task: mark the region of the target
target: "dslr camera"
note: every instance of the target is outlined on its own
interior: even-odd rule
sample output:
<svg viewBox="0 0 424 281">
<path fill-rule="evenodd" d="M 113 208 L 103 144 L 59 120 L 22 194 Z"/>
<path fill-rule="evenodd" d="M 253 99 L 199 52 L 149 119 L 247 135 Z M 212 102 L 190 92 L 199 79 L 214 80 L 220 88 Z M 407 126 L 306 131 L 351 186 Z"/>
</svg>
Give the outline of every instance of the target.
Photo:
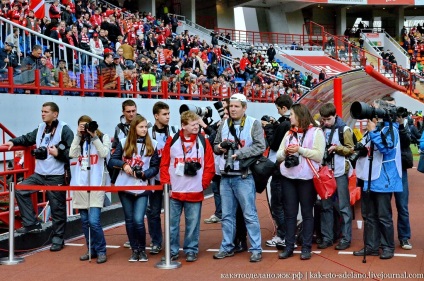
<svg viewBox="0 0 424 281">
<path fill-rule="evenodd" d="M 96 121 L 92 121 L 85 124 L 85 132 L 89 131 L 94 133 L 98 128 L 98 123 Z"/>
<path fill-rule="evenodd" d="M 360 158 L 358 157 L 366 157 L 368 154 L 368 150 L 363 143 L 358 142 L 358 143 L 355 144 L 354 149 L 354 153 L 348 157 L 348 159 L 351 163 L 353 167 L 354 168 L 355 168 L 357 160 Z"/>
<path fill-rule="evenodd" d="M 330 146 L 326 146 L 326 148 L 324 152 L 324 156 L 323 159 L 325 163 L 327 163 L 331 162 L 334 156 L 334 151 L 333 153 L 329 153 L 328 150 L 331 145 Z"/>
<path fill-rule="evenodd" d="M 197 175 L 197 171 L 201 169 L 202 166 L 201 165 L 199 162 L 191 161 L 187 161 L 189 162 L 185 162 L 184 167 L 184 175 L 193 177 Z"/>
<path fill-rule="evenodd" d="M 380 108 L 378 108 L 371 106 L 366 103 L 357 101 L 352 103 L 350 110 L 351 116 L 355 119 L 366 119 L 381 118 L 386 121 L 390 121 L 395 122 L 397 117 L 401 117 L 405 118 L 408 114 L 408 110 L 403 107 L 396 107 L 396 106 L 380 100 Z"/>
<path fill-rule="evenodd" d="M 296 166 L 299 165 L 299 157 L 296 155 L 288 155 L 285 159 L 284 164 L 286 168 L 291 168 Z"/>
<path fill-rule="evenodd" d="M 31 153 L 35 158 L 35 159 L 39 160 L 43 160 L 47 159 L 48 155 L 48 151 L 47 147 L 43 146 L 40 147 L 35 149 L 31 151 Z"/>
<path fill-rule="evenodd" d="M 135 174 L 136 178 L 140 179 L 145 180 L 145 177 L 143 175 L 143 171 L 141 166 L 140 165 L 136 165 L 132 167 L 132 169 Z"/>
<path fill-rule="evenodd" d="M 221 146 L 222 148 L 227 150 L 227 154 L 225 156 L 226 161 L 225 164 L 224 168 L 225 172 L 228 172 L 230 170 L 234 170 L 234 159 L 232 158 L 232 154 L 233 156 L 236 150 L 237 152 L 238 147 L 236 143 L 228 140 L 221 142 Z"/>
</svg>

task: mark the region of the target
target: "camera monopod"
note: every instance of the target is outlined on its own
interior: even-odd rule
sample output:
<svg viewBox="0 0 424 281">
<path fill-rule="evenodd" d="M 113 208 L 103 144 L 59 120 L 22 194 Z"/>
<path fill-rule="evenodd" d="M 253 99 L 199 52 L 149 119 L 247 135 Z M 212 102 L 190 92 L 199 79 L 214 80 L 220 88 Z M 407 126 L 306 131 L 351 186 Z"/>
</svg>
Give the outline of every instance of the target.
<svg viewBox="0 0 424 281">
<path fill-rule="evenodd" d="M 370 147 L 368 159 L 369 160 L 368 179 L 367 186 L 365 192 L 364 191 L 365 198 L 361 198 L 365 201 L 363 202 L 364 214 L 367 216 L 364 220 L 364 234 L 363 232 L 364 242 L 363 263 L 367 263 L 366 262 L 367 241 L 366 243 L 367 236 L 367 228 L 369 221 L 368 207 L 368 203 L 370 195 L 371 182 L 372 174 L 372 168 L 374 149 L 374 145 L 372 141 L 370 141 Z"/>
<path fill-rule="evenodd" d="M 85 141 L 87 145 L 88 164 L 87 169 L 88 173 L 87 176 L 87 180 L 88 186 L 91 186 L 91 138 L 90 134 L 87 133 L 85 136 Z M 87 191 L 88 199 L 88 208 L 87 206 L 88 218 L 89 222 L 88 223 L 88 250 L 89 262 L 91 262 L 91 255 L 92 257 L 91 248 L 91 234 L 90 215 L 90 198 L 91 194 L 90 191 Z"/>
</svg>

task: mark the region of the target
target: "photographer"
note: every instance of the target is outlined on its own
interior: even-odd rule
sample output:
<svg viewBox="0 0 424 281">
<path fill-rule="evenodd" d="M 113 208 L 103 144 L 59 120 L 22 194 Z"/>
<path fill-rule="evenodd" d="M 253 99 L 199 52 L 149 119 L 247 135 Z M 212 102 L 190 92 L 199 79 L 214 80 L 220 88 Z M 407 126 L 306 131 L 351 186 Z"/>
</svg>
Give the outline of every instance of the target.
<svg viewBox="0 0 424 281">
<path fill-rule="evenodd" d="M 221 181 L 220 190 L 222 205 L 222 229 L 223 237 L 219 252 L 214 255 L 215 260 L 233 256 L 235 245 L 234 246 L 237 204 L 241 207 L 249 236 L 251 247 L 249 250 L 252 254 L 250 258 L 250 262 L 259 262 L 262 258 L 261 235 L 255 200 L 256 196 L 255 184 L 250 169 L 240 169 L 240 161 L 259 156 L 265 151 L 265 141 L 263 137 L 263 131 L 259 121 L 251 117 L 246 115 L 247 105 L 246 97 L 242 94 L 235 94 L 230 97 L 229 109 L 230 118 L 221 124 L 214 142 L 214 152 L 220 156 L 219 163 L 219 167 L 221 174 Z"/>
<path fill-rule="evenodd" d="M 98 128 L 97 122 L 93 121 L 89 116 L 83 115 L 78 120 L 77 132 L 70 147 L 69 158 L 78 158 L 71 182 L 71 186 L 100 186 L 104 185 L 105 165 L 106 157 L 109 156 L 111 143 L 108 135 L 101 132 Z M 106 243 L 102 227 L 100 221 L 101 210 L 103 206 L 105 195 L 105 191 L 74 191 L 73 196 L 73 207 L 79 210 L 83 232 L 86 240 L 87 246 L 91 245 L 90 253 L 93 258 L 97 258 L 97 264 L 107 262 L 106 249 Z M 79 257 L 81 261 L 89 260 L 89 252 Z"/>
<path fill-rule="evenodd" d="M 373 114 L 366 116 L 352 114 L 353 118 L 366 117 L 368 120 L 367 127 L 368 135 L 361 140 L 361 142 L 369 152 L 357 160 L 356 170 L 358 179 L 363 180 L 363 191 L 361 197 L 361 211 L 365 225 L 364 236 L 365 248 L 352 253 L 356 256 L 370 255 L 375 256 L 380 256 L 380 259 L 391 259 L 394 255 L 395 246 L 394 243 L 394 230 L 392 217 L 391 198 L 393 192 L 402 192 L 402 181 L 401 154 L 398 127 L 398 123 L 394 122 L 393 106 L 382 100 L 376 100 L 374 104 Z M 361 111 L 369 111 L 370 106 L 367 108 L 361 105 Z M 372 161 L 365 156 L 373 154 Z M 379 253 L 379 248 L 382 248 L 382 254 Z M 354 103 L 351 108 L 351 114 L 353 111 Z M 379 120 L 374 117 L 372 116 L 378 116 Z M 371 171 L 373 172 L 369 173 L 371 163 Z"/>
<path fill-rule="evenodd" d="M 277 122 L 274 120 L 273 122 L 267 121 L 261 121 L 264 128 L 266 139 L 270 148 L 268 157 L 271 161 L 276 162 L 276 155 L 279 147 L 285 135 L 290 129 L 291 125 L 290 120 L 290 109 L 293 104 L 293 100 L 287 95 L 281 95 L 274 101 L 278 112 L 281 116 Z M 270 205 L 271 209 L 271 213 L 276 225 L 276 235 L 270 240 L 266 240 L 266 245 L 270 247 L 275 247 L 282 248 L 285 244 L 285 240 L 286 230 L 284 216 L 284 210 L 282 194 L 283 187 L 281 184 L 282 175 L 277 169 L 273 175 L 270 183 L 271 191 L 271 201 Z"/>
<path fill-rule="evenodd" d="M 148 186 L 148 180 L 155 177 L 159 171 L 160 160 L 157 150 L 157 142 L 149 137 L 147 121 L 144 117 L 137 115 L 131 122 L 129 131 L 127 137 L 120 140 L 108 164 L 109 169 L 117 168 L 121 169 L 116 180 L 115 184 L 119 186 Z M 144 221 L 144 217 L 147 209 L 148 197 L 152 191 L 137 190 L 119 191 L 118 193 L 124 212 L 126 229 L 132 252 L 129 262 L 147 262 L 148 258 L 145 250 L 146 244 L 146 231 Z"/>
<path fill-rule="evenodd" d="M 57 104 L 53 102 L 47 102 L 42 105 L 41 115 L 43 122 L 39 124 L 38 128 L 28 134 L 12 139 L 6 143 L 10 150 L 13 146 L 31 146 L 36 144 L 37 149 L 33 151 L 36 161 L 34 174 L 21 182 L 25 185 L 38 185 L 42 186 L 65 185 L 65 176 L 69 176 L 69 148 L 73 139 L 73 133 L 66 123 L 58 120 L 59 108 Z M 49 251 L 59 251 L 63 248 L 66 223 L 66 191 L 47 191 L 47 196 L 51 207 L 52 217 L 52 245 Z M 19 233 L 33 233 L 40 232 L 42 227 L 37 218 L 31 197 L 30 195 L 38 191 L 30 190 L 16 190 L 16 197 L 24 227 L 16 231 Z"/>
<path fill-rule="evenodd" d="M 314 174 L 310 165 L 312 165 L 318 170 L 319 165 L 322 161 L 325 147 L 325 138 L 321 129 L 317 127 L 316 123 L 307 107 L 302 104 L 296 104 L 292 106 L 290 114 L 291 130 L 284 136 L 277 153 L 277 159 L 280 163 L 280 171 L 282 175 L 283 198 L 286 226 L 286 249 L 278 255 L 280 259 L 286 259 L 293 256 L 293 252 L 295 244 L 295 234 L 297 227 L 297 216 L 300 203 L 303 222 L 302 241 L 302 248 L 300 256 L 300 260 L 309 260 L 311 257 L 312 240 L 314 227 L 313 208 L 316 200 L 316 192 L 314 187 L 313 178 Z"/>
<path fill-rule="evenodd" d="M 352 214 L 350 204 L 350 196 L 348 184 L 348 174 L 352 172 L 352 167 L 346 157 L 350 156 L 353 152 L 354 145 L 352 131 L 343 121 L 340 117 L 336 115 L 336 109 L 333 103 L 327 103 L 322 106 L 319 111 L 321 116 L 326 143 L 326 150 L 324 154 L 324 164 L 330 166 L 334 173 L 337 185 L 337 191 L 330 198 L 321 200 L 322 205 L 321 216 L 321 227 L 322 241 L 318 246 L 319 249 L 324 249 L 333 245 L 333 242 L 339 238 L 334 236 L 333 228 L 334 222 L 334 218 L 333 211 L 336 204 L 341 220 L 340 231 L 341 229 L 341 239 L 334 249 L 339 250 L 344 250 L 350 247 L 352 232 Z"/>
<path fill-rule="evenodd" d="M 406 250 L 411 250 L 412 246 L 409 241 L 411 238 L 411 232 L 408 207 L 409 197 L 409 193 L 408 174 L 407 169 L 413 168 L 413 157 L 410 145 L 412 141 L 412 137 L 413 133 L 405 123 L 405 119 L 408 113 L 406 109 L 403 110 L 403 115 L 398 115 L 396 120 L 399 125 L 399 136 L 401 153 L 402 167 L 402 185 L 403 187 L 402 192 L 398 192 L 394 193 L 397 212 L 398 213 L 397 222 L 397 230 L 399 242 L 401 247 Z M 390 96 L 386 96 L 381 99 L 391 104 L 396 105 L 395 100 Z"/>
<path fill-rule="evenodd" d="M 213 152 L 210 144 L 199 133 L 199 116 L 195 113 L 188 110 L 181 114 L 181 131 L 173 137 L 169 136 L 163 150 L 160 168 L 160 179 L 162 184 L 172 184 L 172 191 L 170 201 L 170 244 L 171 260 L 175 260 L 179 258 L 180 237 L 180 219 L 183 208 L 185 215 L 185 234 L 183 250 L 186 255 L 186 262 L 193 262 L 197 260 L 199 248 L 200 224 L 201 208 L 204 197 L 203 190 L 207 188 L 215 173 Z"/>
</svg>

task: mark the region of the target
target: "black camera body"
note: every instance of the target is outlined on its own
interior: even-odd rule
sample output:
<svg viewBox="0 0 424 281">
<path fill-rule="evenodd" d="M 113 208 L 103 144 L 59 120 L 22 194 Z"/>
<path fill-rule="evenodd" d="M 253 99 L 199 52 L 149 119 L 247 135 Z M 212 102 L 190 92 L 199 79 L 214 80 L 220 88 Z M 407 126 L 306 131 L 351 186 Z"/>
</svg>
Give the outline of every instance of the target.
<svg viewBox="0 0 424 281">
<path fill-rule="evenodd" d="M 326 148 L 324 152 L 324 156 L 323 159 L 325 163 L 330 163 L 332 160 L 334 156 L 334 151 L 333 153 L 329 153 L 328 150 L 331 146 L 331 145 L 327 146 L 326 147 Z"/>
<path fill-rule="evenodd" d="M 85 132 L 89 131 L 94 133 L 98 128 L 98 123 L 95 121 L 90 121 L 92 122 L 87 122 L 85 125 Z"/>
<path fill-rule="evenodd" d="M 296 155 L 288 155 L 285 159 L 284 164 L 286 168 L 291 168 L 299 165 L 299 157 Z"/>
<path fill-rule="evenodd" d="M 354 169 L 356 167 L 356 163 L 359 158 L 362 157 L 366 157 L 368 154 L 368 150 L 363 143 L 362 143 L 359 142 L 355 144 L 354 149 L 354 153 L 348 157 L 348 159 L 351 163 Z"/>
<path fill-rule="evenodd" d="M 142 167 L 140 165 L 136 165 L 132 167 L 132 169 L 135 174 L 136 178 L 140 179 L 145 180 L 143 173 Z"/>
<path fill-rule="evenodd" d="M 193 177 L 197 175 L 197 171 L 201 169 L 202 166 L 201 165 L 199 162 L 191 161 L 187 161 L 189 162 L 185 162 L 184 167 L 184 175 Z"/>
<path fill-rule="evenodd" d="M 227 153 L 225 156 L 226 161 L 225 164 L 224 169 L 227 173 L 230 170 L 234 170 L 234 160 L 232 157 L 232 156 L 238 148 L 236 143 L 228 140 L 221 142 L 221 148 L 226 149 L 227 149 Z"/>
<path fill-rule="evenodd" d="M 48 156 L 48 151 L 47 147 L 43 146 L 40 147 L 35 149 L 31 151 L 31 154 L 36 158 L 34 159 L 41 160 L 46 160 Z"/>
</svg>

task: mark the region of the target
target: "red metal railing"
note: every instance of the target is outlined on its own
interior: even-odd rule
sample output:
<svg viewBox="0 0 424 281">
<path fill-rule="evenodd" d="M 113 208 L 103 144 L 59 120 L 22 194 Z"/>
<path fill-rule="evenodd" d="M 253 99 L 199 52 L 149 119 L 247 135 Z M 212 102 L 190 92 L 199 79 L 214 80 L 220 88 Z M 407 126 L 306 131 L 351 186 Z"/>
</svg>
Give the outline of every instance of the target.
<svg viewBox="0 0 424 281">
<path fill-rule="evenodd" d="M 224 35 L 230 34 L 231 38 L 230 40 L 237 42 L 243 42 L 253 44 L 257 43 L 280 44 L 291 44 L 295 42 L 298 44 L 303 45 L 305 41 L 305 36 L 300 34 L 291 34 L 272 32 L 264 32 L 248 31 L 232 29 L 223 28 L 215 27 L 215 31 L 219 33 L 219 34 L 224 33 Z"/>
<path fill-rule="evenodd" d="M 40 86 L 40 74 L 39 70 L 35 70 L 35 79 L 34 83 L 28 84 L 14 84 L 13 68 L 8 68 L 8 79 L 0 82 L 0 89 L 4 89 L 11 94 L 26 90 L 35 95 L 45 94 L 44 91 L 50 91 L 46 94 L 64 95 L 93 96 L 93 94 L 100 97 L 121 97 L 131 95 L 135 98 L 139 97 L 144 98 L 178 99 L 193 100 L 220 100 L 228 97 L 235 92 L 239 92 L 239 88 L 235 88 L 227 87 L 227 91 L 222 85 L 217 86 L 199 83 L 197 87 L 197 91 L 193 92 L 192 84 L 185 84 L 180 81 L 170 85 L 167 81 L 161 81 L 158 87 L 158 91 L 153 91 L 154 88 L 149 81 L 147 91 L 128 90 L 114 89 L 105 89 L 103 86 L 103 77 L 99 75 L 93 84 L 98 84 L 99 88 L 85 88 L 85 78 L 83 73 L 79 74 L 79 83 L 74 84 L 80 87 L 69 88 L 64 86 L 63 77 L 64 73 L 59 73 L 59 79 L 58 86 Z M 263 94 L 261 90 L 245 88 L 243 91 L 248 94 L 250 101 L 261 102 L 273 102 L 274 98 L 270 99 Z M 133 89 L 137 89 L 137 81 L 135 78 L 132 82 Z M 118 76 L 116 85 L 120 85 L 120 81 Z M 182 87 L 186 88 L 187 92 L 182 92 Z"/>
</svg>

